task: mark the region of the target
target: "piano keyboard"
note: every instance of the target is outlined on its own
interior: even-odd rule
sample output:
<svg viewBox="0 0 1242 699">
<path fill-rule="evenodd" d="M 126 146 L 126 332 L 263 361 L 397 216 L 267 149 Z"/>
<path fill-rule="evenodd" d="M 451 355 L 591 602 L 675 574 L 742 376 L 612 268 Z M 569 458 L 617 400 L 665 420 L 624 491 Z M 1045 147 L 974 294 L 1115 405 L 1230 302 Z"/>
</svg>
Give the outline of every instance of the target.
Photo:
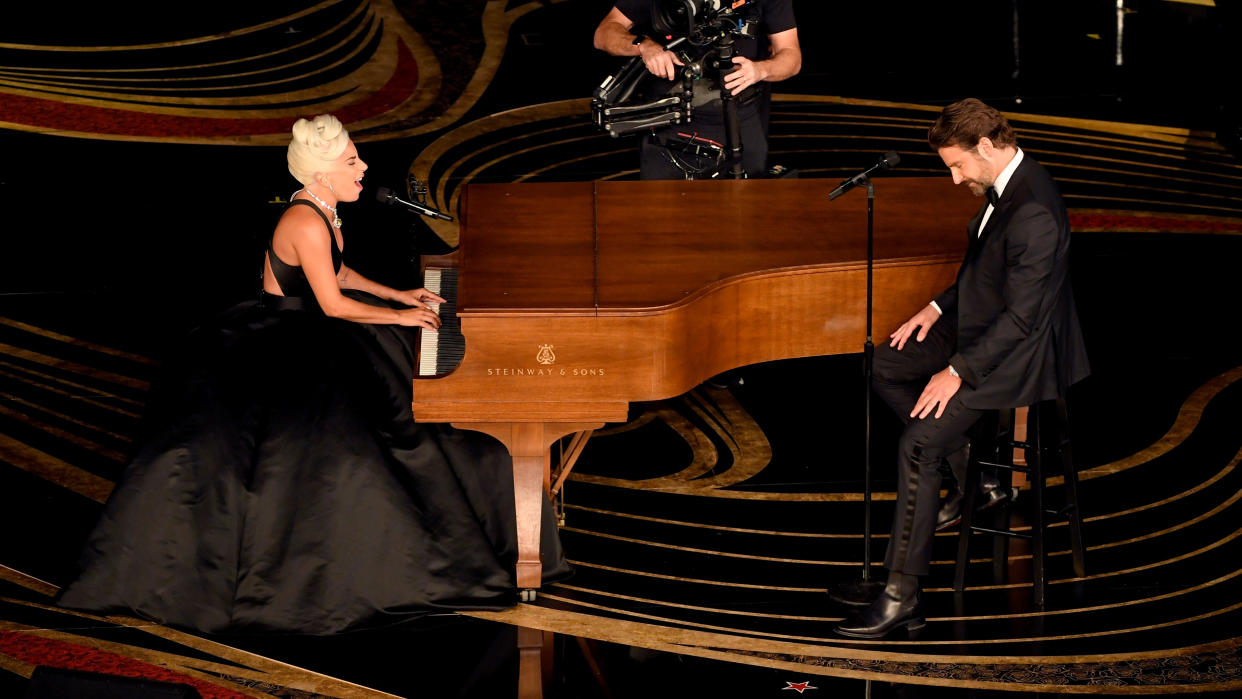
<svg viewBox="0 0 1242 699">
<path fill-rule="evenodd" d="M 446 304 L 434 303 L 428 305 L 440 315 L 442 323 L 438 330 L 420 329 L 418 376 L 423 377 L 441 376 L 447 374 L 460 363 L 464 355 L 464 342 L 457 313 L 457 268 L 427 268 L 424 272 L 424 288 L 445 298 Z"/>
</svg>

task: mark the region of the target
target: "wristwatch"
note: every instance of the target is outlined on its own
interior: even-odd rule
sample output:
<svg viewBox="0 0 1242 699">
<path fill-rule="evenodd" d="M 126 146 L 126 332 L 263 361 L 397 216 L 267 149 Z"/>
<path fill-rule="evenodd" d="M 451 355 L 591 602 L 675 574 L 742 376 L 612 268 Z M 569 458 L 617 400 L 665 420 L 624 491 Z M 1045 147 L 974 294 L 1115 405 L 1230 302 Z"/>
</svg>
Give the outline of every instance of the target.
<svg viewBox="0 0 1242 699">
<path fill-rule="evenodd" d="M 954 377 L 959 377 L 960 379 L 960 375 L 955 368 L 951 365 L 949 365 L 948 368 L 950 375 Z"/>
<path fill-rule="evenodd" d="M 633 45 L 636 46 L 640 45 L 647 37 L 641 34 L 637 34 L 632 42 Z"/>
</svg>

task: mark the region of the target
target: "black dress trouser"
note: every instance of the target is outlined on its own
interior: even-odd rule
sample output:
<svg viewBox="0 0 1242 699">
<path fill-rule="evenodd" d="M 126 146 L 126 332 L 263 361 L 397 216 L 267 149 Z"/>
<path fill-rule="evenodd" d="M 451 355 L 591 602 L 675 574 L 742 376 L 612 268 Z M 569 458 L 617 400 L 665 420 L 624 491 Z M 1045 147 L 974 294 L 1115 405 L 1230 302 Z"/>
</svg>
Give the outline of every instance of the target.
<svg viewBox="0 0 1242 699">
<path fill-rule="evenodd" d="M 937 518 L 941 480 L 940 464 L 945 457 L 963 448 L 968 443 L 968 431 L 986 411 L 966 407 L 962 402 L 973 390 L 965 384 L 949 401 L 941 417 L 936 419 L 934 411 L 923 419 L 909 416 L 931 376 L 947 367 L 956 345 L 956 331 L 952 319 L 943 317 L 932 326 L 923 342 L 917 342 L 913 334 L 900 351 L 885 342 L 876 347 L 873 368 L 873 388 L 905 424 L 898 446 L 897 467 L 897 495 L 890 540 L 883 565 L 891 571 L 920 576 L 928 575 L 931 555 L 931 545 Z"/>
</svg>

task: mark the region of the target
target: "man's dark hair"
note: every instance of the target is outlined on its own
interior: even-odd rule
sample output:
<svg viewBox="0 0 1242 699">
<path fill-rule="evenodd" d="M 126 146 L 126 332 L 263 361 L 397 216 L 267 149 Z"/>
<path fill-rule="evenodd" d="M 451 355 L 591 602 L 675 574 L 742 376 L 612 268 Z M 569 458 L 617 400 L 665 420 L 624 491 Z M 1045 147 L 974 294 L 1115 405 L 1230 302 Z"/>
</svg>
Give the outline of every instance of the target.
<svg viewBox="0 0 1242 699">
<path fill-rule="evenodd" d="M 1004 116 L 997 110 L 974 98 L 968 98 L 946 106 L 929 130 L 928 141 L 934 151 L 946 147 L 956 147 L 972 151 L 977 145 L 981 138 L 988 137 L 997 148 L 1016 146 L 1016 134 Z"/>
</svg>

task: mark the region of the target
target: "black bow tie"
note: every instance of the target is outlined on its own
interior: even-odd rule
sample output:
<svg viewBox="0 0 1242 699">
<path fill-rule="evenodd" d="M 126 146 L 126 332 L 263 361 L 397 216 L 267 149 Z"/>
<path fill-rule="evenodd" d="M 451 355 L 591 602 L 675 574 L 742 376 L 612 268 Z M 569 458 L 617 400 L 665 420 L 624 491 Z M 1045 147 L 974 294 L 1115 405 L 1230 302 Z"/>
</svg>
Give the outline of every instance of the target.
<svg viewBox="0 0 1242 699">
<path fill-rule="evenodd" d="M 990 204 L 994 207 L 996 206 L 999 200 L 999 195 L 995 187 L 988 187 L 986 191 L 986 196 Z"/>
</svg>

